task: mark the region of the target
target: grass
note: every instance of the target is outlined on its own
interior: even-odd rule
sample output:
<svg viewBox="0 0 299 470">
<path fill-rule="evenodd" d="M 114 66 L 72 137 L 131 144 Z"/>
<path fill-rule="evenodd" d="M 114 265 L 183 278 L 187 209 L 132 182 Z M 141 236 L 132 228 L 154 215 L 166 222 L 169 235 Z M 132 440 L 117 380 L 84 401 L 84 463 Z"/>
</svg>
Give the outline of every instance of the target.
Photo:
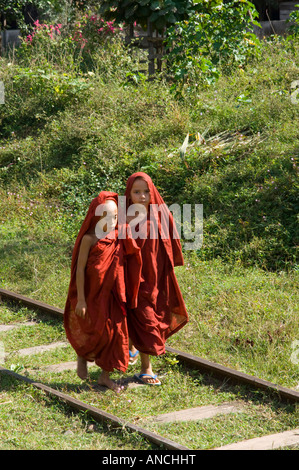
<svg viewBox="0 0 299 470">
<path fill-rule="evenodd" d="M 121 430 L 111 432 L 107 426 L 103 426 L 83 413 L 74 413 L 61 403 L 49 398 L 43 393 L 30 386 L 22 384 L 9 377 L 1 377 L 0 408 L 1 441 L 0 450 L 121 450 L 125 449 L 130 450 L 146 450 L 152 448 L 149 444 L 138 436 L 133 435 Z"/>
<path fill-rule="evenodd" d="M 196 262 L 194 267 L 191 260 L 189 267 L 180 268 L 178 275 L 188 310 L 191 316 L 191 321 L 184 330 L 172 339 L 182 349 L 254 375 L 259 376 L 276 383 L 288 383 L 290 387 L 298 384 L 298 364 L 291 364 L 292 344 L 298 336 L 298 274 L 288 275 L 284 273 L 268 273 L 256 268 L 231 267 L 221 262 L 207 263 Z M 194 343 L 192 337 L 198 338 Z"/>
<path fill-rule="evenodd" d="M 245 268 L 240 265 L 228 265 L 220 260 L 202 261 L 191 255 L 186 254 L 184 267 L 177 268 L 176 272 L 190 318 L 189 322 L 185 328 L 169 340 L 169 345 L 216 362 L 224 364 L 282 385 L 293 387 L 299 384 L 298 364 L 292 362 L 293 346 L 299 337 L 298 324 L 298 273 L 281 273 L 266 272 L 259 268 Z M 23 294 L 60 308 L 64 308 L 69 279 L 71 245 L 64 242 L 55 246 L 55 256 L 53 256 L 53 244 L 44 243 L 42 247 L 33 240 L 29 240 L 15 233 L 13 244 L 8 235 L 0 240 L 0 250 L 3 250 L 2 275 L 1 287 Z M 8 245 L 9 251 L 4 247 Z"/>
<path fill-rule="evenodd" d="M 73 349 L 70 346 L 28 357 L 19 357 L 14 354 L 9 355 L 5 367 L 9 368 L 15 364 L 24 368 L 21 373 L 29 374 L 35 381 L 41 382 L 94 406 L 174 440 L 178 440 L 191 449 L 206 449 L 245 439 L 295 428 L 297 424 L 298 414 L 294 405 L 283 404 L 261 392 L 253 391 L 244 386 L 231 386 L 178 364 L 172 355 L 152 359 L 154 368 L 162 380 L 162 387 L 145 387 L 128 389 L 118 396 L 111 391 L 104 392 L 91 388 L 91 384 L 96 382 L 99 373 L 97 367 L 90 365 L 90 382 L 82 382 L 72 370 L 57 373 L 46 371 L 46 365 L 75 360 Z M 127 434 L 126 430 L 109 431 L 109 427 L 100 425 L 83 413 L 74 413 L 55 399 L 51 399 L 33 387 L 16 382 L 13 378 L 3 375 L 1 379 L 0 408 L 1 449 L 116 449 L 155 449 L 154 445 L 145 442 L 140 436 Z M 61 323 L 57 320 L 50 321 L 29 309 L 20 308 L 12 303 L 0 308 L 0 320 L 8 319 L 8 322 L 35 320 L 37 325 L 22 327 L 0 334 L 0 341 L 4 341 L 6 354 L 16 349 L 65 339 Z M 239 411 L 231 415 L 218 416 L 206 421 L 165 424 L 153 423 L 152 417 L 167 412 L 211 404 L 219 404 L 225 402 L 237 403 L 242 406 Z M 132 376 L 138 369 L 138 364 L 129 369 L 125 375 Z M 118 380 L 124 376 L 114 372 L 113 379 Z"/>
<path fill-rule="evenodd" d="M 167 342 L 171 346 L 287 387 L 298 387 L 299 377 L 296 344 L 299 339 L 298 306 L 298 127 L 299 107 L 290 100 L 291 83 L 298 78 L 298 40 L 292 43 L 275 38 L 265 44 L 261 55 L 246 66 L 221 77 L 216 84 L 200 89 L 194 83 L 178 98 L 171 93 L 169 83 L 161 79 L 149 83 L 136 73 L 141 65 L 116 41 L 109 50 L 101 49 L 93 61 L 91 73 L 81 70 L 68 60 L 50 60 L 48 56 L 0 58 L 0 80 L 5 82 L 6 102 L 0 109 L 0 286 L 63 309 L 69 282 L 71 254 L 75 238 L 91 199 L 102 189 L 123 193 L 127 177 L 138 169 L 149 173 L 168 203 L 204 203 L 204 241 L 202 249 L 196 252 L 184 251 L 185 266 L 175 269 L 190 318 L 186 327 Z M 10 355 L 8 365 L 18 363 L 33 371 L 37 379 L 66 390 L 79 397 L 93 400 L 97 405 L 131 420 L 153 426 L 148 417 L 155 413 L 219 402 L 246 399 L 245 412 L 193 424 L 160 425 L 160 431 L 172 438 L 179 432 L 187 446 L 206 448 L 287 428 L 296 427 L 297 411 L 266 400 L 243 389 L 224 388 L 189 370 L 181 368 L 171 356 L 153 360 L 155 370 L 163 379 L 164 387 L 133 390 L 116 399 L 111 392 L 92 395 L 72 371 L 54 375 L 43 370 L 43 366 L 74 359 L 74 351 L 69 347 L 23 359 L 13 354 L 13 350 L 64 339 L 63 327 L 55 322 L 45 321 L 30 310 L 1 304 L 0 323 L 34 320 L 38 324 L 0 334 Z M 87 432 L 93 422 L 85 416 L 74 415 L 36 391 L 1 377 L 0 405 L 1 445 L 5 449 L 22 448 L 152 448 L 137 436 L 132 439 L 124 431 L 112 435 L 98 424 L 95 432 Z M 178 152 L 188 132 L 189 144 L 183 157 Z M 194 138 L 197 133 L 204 137 L 201 144 Z M 91 368 L 92 379 L 96 380 L 97 369 Z M 44 419 L 45 428 L 38 423 Z"/>
</svg>

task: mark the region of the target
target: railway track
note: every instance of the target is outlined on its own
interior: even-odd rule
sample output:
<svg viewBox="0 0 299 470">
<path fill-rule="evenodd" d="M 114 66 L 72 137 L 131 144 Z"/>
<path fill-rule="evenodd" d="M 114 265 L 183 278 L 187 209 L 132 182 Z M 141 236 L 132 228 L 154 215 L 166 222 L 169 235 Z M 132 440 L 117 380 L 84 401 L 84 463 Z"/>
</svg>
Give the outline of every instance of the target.
<svg viewBox="0 0 299 470">
<path fill-rule="evenodd" d="M 193 449 L 161 435 L 156 432 L 114 415 L 71 396 L 36 380 L 28 375 L 19 374 L 0 365 L 0 374 L 6 374 L 17 380 L 24 382 L 63 402 L 72 409 L 86 412 L 96 421 L 107 424 L 114 428 L 124 428 L 129 431 L 140 435 L 159 449 L 165 449 L 189 454 L 190 459 Z M 282 403 L 288 403 L 293 405 L 295 414 L 299 399 L 299 392 L 229 368 L 175 349 L 167 346 L 166 350 L 171 356 L 175 356 L 177 361 L 191 370 L 196 370 L 214 379 L 232 386 L 244 386 L 253 391 L 258 391 L 273 399 Z M 164 423 L 192 421 L 206 419 L 216 416 L 239 412 L 240 403 L 229 402 L 218 405 L 202 406 L 173 412 L 155 416 L 154 420 L 157 424 Z M 267 434 L 261 437 L 238 442 L 232 444 L 212 448 L 217 450 L 236 449 L 269 449 L 299 446 L 299 426 L 294 429 L 288 429 L 283 432 L 272 434 Z M 34 310 L 61 321 L 63 317 L 63 310 L 4 289 L 0 289 L 0 299 L 5 302 L 10 301 L 15 302 Z M 23 355 L 33 354 L 61 344 L 43 345 L 44 349 L 33 348 L 21 351 Z M 15 325 L 4 325 L 3 330 L 11 328 Z M 72 368 L 75 364 L 66 364 L 66 367 Z M 147 387 L 142 384 L 138 387 Z"/>
</svg>

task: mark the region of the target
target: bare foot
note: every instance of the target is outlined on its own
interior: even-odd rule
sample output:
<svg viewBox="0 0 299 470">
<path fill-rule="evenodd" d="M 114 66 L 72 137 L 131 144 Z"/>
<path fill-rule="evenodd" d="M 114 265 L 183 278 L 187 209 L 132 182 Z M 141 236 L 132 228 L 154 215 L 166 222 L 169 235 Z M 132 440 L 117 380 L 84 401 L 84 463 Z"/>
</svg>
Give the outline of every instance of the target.
<svg viewBox="0 0 299 470">
<path fill-rule="evenodd" d="M 160 385 L 161 383 L 157 376 L 153 374 L 152 366 L 151 365 L 150 356 L 147 354 L 140 352 L 141 364 L 141 369 L 140 374 L 135 374 L 135 377 L 139 380 L 145 384 L 152 385 Z"/>
<path fill-rule="evenodd" d="M 109 372 L 103 371 L 99 377 L 98 380 L 98 385 L 104 386 L 116 392 L 117 393 L 119 393 L 125 388 L 120 386 L 117 383 L 110 379 L 109 374 Z"/>
<path fill-rule="evenodd" d="M 88 377 L 87 361 L 83 358 L 78 356 L 77 359 L 77 374 L 82 380 L 86 380 Z"/>
</svg>

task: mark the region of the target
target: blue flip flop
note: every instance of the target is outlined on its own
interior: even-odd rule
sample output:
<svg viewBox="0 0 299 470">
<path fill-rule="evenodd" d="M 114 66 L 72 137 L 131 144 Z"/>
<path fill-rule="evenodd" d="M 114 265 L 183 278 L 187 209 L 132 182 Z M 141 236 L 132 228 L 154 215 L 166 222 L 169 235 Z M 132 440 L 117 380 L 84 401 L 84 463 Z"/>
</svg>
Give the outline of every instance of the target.
<svg viewBox="0 0 299 470">
<path fill-rule="evenodd" d="M 139 352 L 137 349 L 136 352 L 133 354 L 129 349 L 129 354 L 130 358 L 129 360 L 129 364 L 132 365 L 136 363 L 138 359 Z"/>
<path fill-rule="evenodd" d="M 146 377 L 154 378 L 152 379 L 157 379 L 157 375 L 145 374 L 135 374 L 134 377 L 142 383 L 146 385 L 151 385 L 155 386 L 157 385 L 161 385 L 161 383 L 159 379 L 158 378 L 158 382 L 152 383 L 143 380 L 144 375 Z"/>
</svg>

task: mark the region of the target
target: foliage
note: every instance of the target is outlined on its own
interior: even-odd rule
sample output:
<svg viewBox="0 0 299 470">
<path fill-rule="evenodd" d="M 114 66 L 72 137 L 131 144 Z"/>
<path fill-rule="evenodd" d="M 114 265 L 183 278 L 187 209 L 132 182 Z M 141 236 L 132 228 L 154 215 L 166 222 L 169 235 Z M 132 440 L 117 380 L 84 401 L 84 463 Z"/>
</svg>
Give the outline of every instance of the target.
<svg viewBox="0 0 299 470">
<path fill-rule="evenodd" d="M 230 75 L 223 74 L 215 84 L 205 88 L 192 83 L 189 92 L 181 95 L 180 100 L 171 92 L 169 83 L 160 79 L 149 82 L 138 72 L 143 67 L 113 34 L 111 41 L 105 41 L 90 55 L 92 68 L 82 71 L 77 45 L 73 43 L 59 48 L 67 38 L 56 33 L 51 39 L 44 27 L 31 41 L 23 42 L 28 52 L 10 59 L 1 58 L 0 78 L 5 84 L 5 106 L 0 107 L 1 132 L 0 139 L 0 178 L 2 186 L 9 192 L 19 194 L 22 187 L 27 199 L 35 201 L 40 192 L 45 204 L 56 203 L 58 213 L 52 217 L 69 237 L 74 237 L 90 200 L 102 188 L 123 192 L 127 177 L 136 170 L 142 170 L 150 174 L 168 203 L 190 204 L 202 203 L 204 207 L 204 245 L 197 255 L 202 260 L 218 258 L 250 265 L 255 264 L 271 270 L 296 267 L 298 253 L 297 223 L 298 203 L 296 199 L 298 166 L 298 106 L 291 98 L 292 83 L 298 79 L 298 43 L 276 39 L 262 45 L 261 55 L 242 67 L 232 68 Z M 43 218 L 29 204 L 24 219 L 30 226 Z M 190 144 L 179 154 L 187 133 Z"/>
<path fill-rule="evenodd" d="M 186 19 L 194 10 L 194 2 L 191 0 L 105 0 L 101 2 L 100 12 L 108 19 L 114 19 L 118 22 L 124 22 L 127 24 L 132 24 L 136 22 L 146 29 L 148 21 L 152 24 L 154 29 L 161 31 L 180 20 Z"/>
<path fill-rule="evenodd" d="M 12 20 L 16 20 L 18 24 L 23 25 L 24 21 L 23 16 L 23 10 L 27 3 L 28 5 L 28 0 L 0 0 L 0 12 L 2 12 L 5 16 L 7 20 L 9 26 L 10 21 Z"/>
<path fill-rule="evenodd" d="M 78 50 L 82 53 L 83 49 L 89 53 L 93 53 L 104 40 L 111 39 L 111 36 L 116 34 L 122 30 L 121 26 L 116 26 L 113 21 L 107 22 L 101 17 L 94 15 L 85 14 L 78 17 L 76 21 L 66 27 L 59 23 L 55 25 L 42 23 L 38 20 L 34 22 L 34 27 L 30 34 L 27 35 L 24 42 L 32 46 L 28 49 L 25 44 L 25 51 L 22 51 L 22 48 L 17 51 L 18 55 L 28 55 L 32 58 L 32 54 L 29 50 L 34 47 L 33 55 L 36 55 L 38 50 L 42 51 L 52 49 L 52 53 L 55 55 L 58 49 L 63 49 L 72 53 Z"/>
<path fill-rule="evenodd" d="M 53 40 L 55 35 L 60 36 L 61 34 L 61 29 L 62 25 L 60 24 L 55 25 L 40 24 L 38 19 L 34 23 L 34 28 L 30 35 L 29 33 L 24 41 L 31 44 L 34 40 L 35 45 L 38 41 L 41 42 L 45 39 L 48 40 L 49 38 Z"/>
<path fill-rule="evenodd" d="M 257 15 L 254 5 L 246 0 L 233 0 L 229 2 L 202 4 L 200 10 L 187 21 L 181 21 L 168 30 L 168 38 L 167 42 L 170 49 L 168 60 L 176 81 L 198 81 L 210 83 L 218 79 L 222 71 L 230 72 L 232 67 L 244 65 L 248 59 L 256 53 L 260 44 L 257 38 L 251 31 L 254 24 L 258 24 L 254 19 Z"/>
<path fill-rule="evenodd" d="M 107 22 L 98 16 L 86 13 L 78 15 L 76 21 L 66 26 L 60 23 L 56 24 L 51 24 L 43 23 L 38 20 L 34 22 L 34 27 L 30 33 L 25 36 L 15 53 L 19 63 L 24 67 L 31 67 L 38 63 L 43 64 L 41 68 L 56 68 L 58 67 L 74 74 L 85 72 L 91 72 L 94 63 L 93 56 L 101 55 L 103 48 L 103 44 L 108 41 L 107 49 L 111 48 L 117 51 L 119 40 L 119 33 L 122 28 L 113 24 L 113 22 Z M 104 65 L 106 61 L 105 58 L 102 63 Z"/>
<path fill-rule="evenodd" d="M 7 20 L 7 25 L 10 26 L 11 22 L 15 21 L 18 27 L 23 33 L 30 30 L 30 26 L 25 23 L 24 12 L 25 14 L 26 9 L 35 10 L 39 15 L 48 14 L 56 14 L 61 11 L 61 3 L 57 0 L 0 0 L 0 10 L 5 16 Z"/>
<path fill-rule="evenodd" d="M 85 14 L 80 20 L 75 22 L 71 38 L 80 47 L 81 51 L 84 47 L 89 52 L 94 52 L 104 40 L 111 40 L 111 36 L 118 32 L 122 31 L 122 26 L 116 25 L 114 20 L 106 22 L 104 19 L 97 15 L 91 15 Z"/>
<path fill-rule="evenodd" d="M 295 36 L 299 35 L 299 4 L 295 5 L 298 9 L 291 12 L 287 21 L 292 23 L 294 23 L 290 25 L 290 33 Z"/>
</svg>

